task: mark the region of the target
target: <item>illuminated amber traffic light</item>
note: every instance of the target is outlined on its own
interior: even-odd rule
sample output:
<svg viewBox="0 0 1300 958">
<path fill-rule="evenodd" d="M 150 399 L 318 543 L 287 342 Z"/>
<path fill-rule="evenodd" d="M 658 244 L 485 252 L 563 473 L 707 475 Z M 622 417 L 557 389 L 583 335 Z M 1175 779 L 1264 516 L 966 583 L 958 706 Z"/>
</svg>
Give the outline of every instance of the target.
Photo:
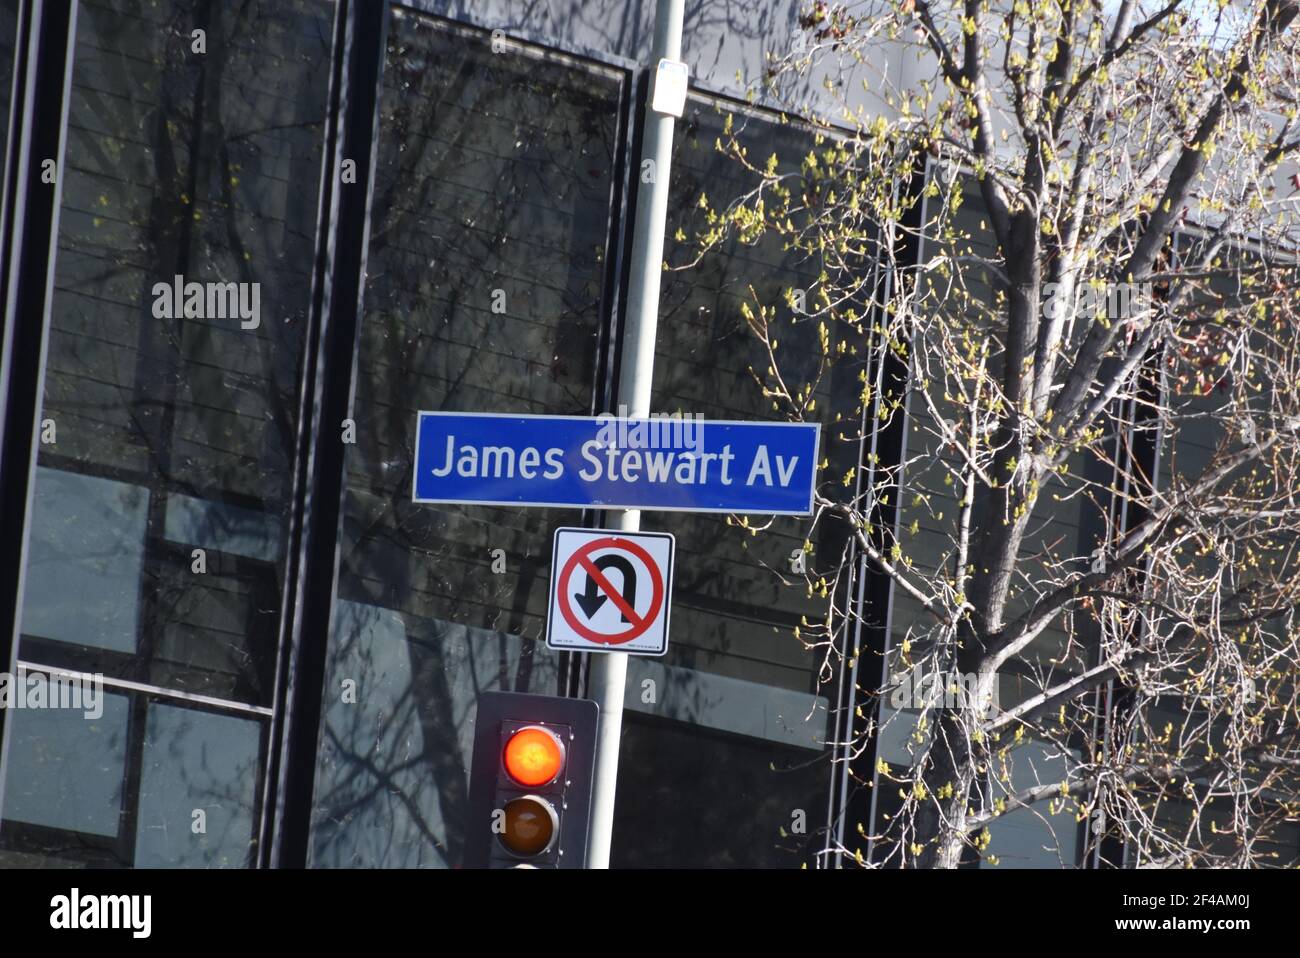
<svg viewBox="0 0 1300 958">
<path fill-rule="evenodd" d="M 564 745 L 554 733 L 543 727 L 534 725 L 523 728 L 513 733 L 505 746 L 503 759 L 506 771 L 514 781 L 524 786 L 533 787 L 548 785 L 558 779 L 564 768 L 565 754 Z"/>
</svg>

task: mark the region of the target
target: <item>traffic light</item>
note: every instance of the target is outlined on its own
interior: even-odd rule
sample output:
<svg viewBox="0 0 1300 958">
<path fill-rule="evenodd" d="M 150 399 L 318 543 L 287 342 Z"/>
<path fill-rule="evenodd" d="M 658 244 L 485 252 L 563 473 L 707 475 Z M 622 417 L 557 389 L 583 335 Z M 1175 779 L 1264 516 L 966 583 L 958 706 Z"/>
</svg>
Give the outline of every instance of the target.
<svg viewBox="0 0 1300 958">
<path fill-rule="evenodd" d="M 519 693 L 487 692 L 479 697 L 469 787 L 469 808 L 464 863 L 469 868 L 583 868 L 585 863 L 599 709 L 594 701 Z"/>
</svg>

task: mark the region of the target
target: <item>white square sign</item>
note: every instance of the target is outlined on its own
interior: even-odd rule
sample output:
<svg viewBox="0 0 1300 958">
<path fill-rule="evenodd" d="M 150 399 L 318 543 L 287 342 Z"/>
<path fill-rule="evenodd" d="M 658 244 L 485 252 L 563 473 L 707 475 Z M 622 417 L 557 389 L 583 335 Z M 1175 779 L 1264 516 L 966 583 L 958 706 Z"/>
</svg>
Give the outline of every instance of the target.
<svg viewBox="0 0 1300 958">
<path fill-rule="evenodd" d="M 641 655 L 661 655 L 666 652 L 675 542 L 671 534 L 561 527 L 555 531 L 546 642 L 553 649 L 595 652 L 622 652 Z"/>
</svg>

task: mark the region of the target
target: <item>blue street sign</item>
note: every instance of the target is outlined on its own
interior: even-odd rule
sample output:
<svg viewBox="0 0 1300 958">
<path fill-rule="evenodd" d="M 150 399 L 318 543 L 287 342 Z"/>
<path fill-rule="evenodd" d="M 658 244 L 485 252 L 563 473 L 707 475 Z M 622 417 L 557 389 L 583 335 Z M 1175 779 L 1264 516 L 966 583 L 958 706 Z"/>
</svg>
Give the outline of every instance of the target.
<svg viewBox="0 0 1300 958">
<path fill-rule="evenodd" d="M 654 416 L 645 419 L 438 412 L 419 412 L 413 494 L 415 502 L 548 507 L 582 507 L 763 514 L 807 515 L 812 512 L 820 429 L 818 424 L 716 421 L 682 417 Z"/>
</svg>

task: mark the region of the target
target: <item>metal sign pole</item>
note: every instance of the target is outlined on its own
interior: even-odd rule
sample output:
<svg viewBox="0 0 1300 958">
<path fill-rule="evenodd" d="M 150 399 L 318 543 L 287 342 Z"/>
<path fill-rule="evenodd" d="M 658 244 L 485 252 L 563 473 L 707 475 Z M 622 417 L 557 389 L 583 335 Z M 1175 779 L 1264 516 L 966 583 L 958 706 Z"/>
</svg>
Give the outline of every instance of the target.
<svg viewBox="0 0 1300 958">
<path fill-rule="evenodd" d="M 639 177 L 617 403 L 633 418 L 649 415 L 672 152 L 675 116 L 653 110 L 650 101 L 646 101 L 642 160 L 634 174 Z M 610 851 L 628 655 L 621 653 L 594 654 L 589 674 L 589 692 L 600 708 L 587 867 L 597 869 L 609 868 Z M 661 60 L 680 61 L 685 0 L 658 0 L 651 63 L 654 68 Z M 640 510 L 627 510 L 620 515 L 617 528 L 626 531 L 640 530 Z"/>
</svg>

